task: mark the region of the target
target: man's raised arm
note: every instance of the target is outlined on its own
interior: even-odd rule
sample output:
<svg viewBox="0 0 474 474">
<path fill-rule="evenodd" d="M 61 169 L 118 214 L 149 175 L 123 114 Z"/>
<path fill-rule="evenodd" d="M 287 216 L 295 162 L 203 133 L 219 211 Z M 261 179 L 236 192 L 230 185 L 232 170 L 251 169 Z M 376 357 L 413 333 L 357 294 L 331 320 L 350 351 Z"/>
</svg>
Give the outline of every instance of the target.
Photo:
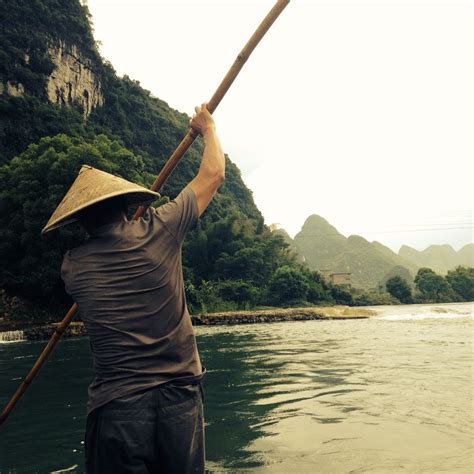
<svg viewBox="0 0 474 474">
<path fill-rule="evenodd" d="M 222 182 L 225 178 L 225 158 L 217 135 L 214 121 L 205 104 L 195 108 L 196 113 L 190 121 L 190 124 L 193 129 L 202 135 L 204 142 L 204 151 L 200 167 L 197 175 L 188 185 L 196 194 L 199 213 L 200 216 L 207 207 Z"/>
</svg>

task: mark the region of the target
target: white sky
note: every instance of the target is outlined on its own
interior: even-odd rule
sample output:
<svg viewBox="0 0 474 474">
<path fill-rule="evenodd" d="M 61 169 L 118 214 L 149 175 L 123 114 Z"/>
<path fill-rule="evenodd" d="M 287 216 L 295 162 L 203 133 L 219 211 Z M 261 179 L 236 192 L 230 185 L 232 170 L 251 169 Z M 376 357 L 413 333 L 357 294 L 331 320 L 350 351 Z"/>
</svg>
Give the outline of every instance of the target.
<svg viewBox="0 0 474 474">
<path fill-rule="evenodd" d="M 433 243 L 449 243 L 457 249 L 472 240 L 473 176 L 472 171 L 473 48 L 472 5 L 470 1 L 317 1 L 292 0 L 252 55 L 214 115 L 223 146 L 240 170 L 268 224 L 277 222 L 293 236 L 311 213 L 320 214 L 345 235 L 356 234 L 381 242 L 397 251 L 402 243 L 421 249 Z M 101 42 L 101 54 L 111 62 L 120 75 L 127 74 L 174 108 L 192 115 L 194 106 L 209 99 L 237 55 L 274 2 L 270 1 L 186 1 L 88 0 L 97 39 Z"/>
</svg>

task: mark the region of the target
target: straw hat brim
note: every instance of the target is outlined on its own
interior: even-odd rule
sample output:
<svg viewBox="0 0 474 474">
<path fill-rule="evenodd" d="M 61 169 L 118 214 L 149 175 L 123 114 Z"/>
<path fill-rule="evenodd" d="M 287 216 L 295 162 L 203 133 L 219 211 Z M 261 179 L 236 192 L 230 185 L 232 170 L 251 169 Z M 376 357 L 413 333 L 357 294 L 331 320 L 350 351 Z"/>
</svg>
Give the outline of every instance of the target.
<svg viewBox="0 0 474 474">
<path fill-rule="evenodd" d="M 119 196 L 123 196 L 127 201 L 128 206 L 136 206 L 149 204 L 160 197 L 160 194 L 152 191 L 143 192 L 129 191 L 124 193 L 123 191 L 110 194 L 110 195 L 90 201 L 82 206 L 77 207 L 74 211 L 64 215 L 59 219 L 54 222 L 48 223 L 42 230 L 41 234 L 44 234 L 50 231 L 74 222 L 78 221 L 78 213 L 82 210 L 93 205 L 111 198 Z"/>
<path fill-rule="evenodd" d="M 159 198 L 160 194 L 119 177 L 92 167 L 87 165 L 83 165 L 76 179 L 69 189 L 43 229 L 42 234 L 63 226 L 78 220 L 78 213 L 83 210 L 95 204 L 115 197 L 122 196 L 125 198 L 129 206 L 134 206 L 148 204 Z"/>
</svg>

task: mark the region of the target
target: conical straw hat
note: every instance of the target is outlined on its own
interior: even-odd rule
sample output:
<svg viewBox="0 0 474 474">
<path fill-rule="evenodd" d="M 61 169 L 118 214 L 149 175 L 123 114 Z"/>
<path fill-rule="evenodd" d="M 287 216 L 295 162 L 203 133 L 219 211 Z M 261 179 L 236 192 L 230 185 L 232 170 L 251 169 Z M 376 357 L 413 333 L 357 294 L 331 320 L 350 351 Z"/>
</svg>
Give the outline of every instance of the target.
<svg viewBox="0 0 474 474">
<path fill-rule="evenodd" d="M 41 234 L 78 220 L 77 212 L 106 199 L 122 195 L 127 199 L 129 205 L 137 205 L 150 203 L 160 197 L 160 194 L 113 175 L 86 165 L 83 165 L 76 179 L 56 209 L 43 229 Z"/>
</svg>

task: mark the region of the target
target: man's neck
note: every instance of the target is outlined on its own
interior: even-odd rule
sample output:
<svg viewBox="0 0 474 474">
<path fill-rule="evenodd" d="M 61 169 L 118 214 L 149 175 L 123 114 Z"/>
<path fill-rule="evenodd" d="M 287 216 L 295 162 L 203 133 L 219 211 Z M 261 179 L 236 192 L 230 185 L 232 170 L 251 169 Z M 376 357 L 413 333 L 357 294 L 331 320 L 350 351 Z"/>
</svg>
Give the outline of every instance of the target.
<svg viewBox="0 0 474 474">
<path fill-rule="evenodd" d="M 89 234 L 93 233 L 97 229 L 104 226 L 127 221 L 127 217 L 125 213 L 121 212 L 111 213 L 106 215 L 96 216 L 88 216 L 88 218 L 81 220 L 82 225 L 83 225 Z"/>
</svg>

